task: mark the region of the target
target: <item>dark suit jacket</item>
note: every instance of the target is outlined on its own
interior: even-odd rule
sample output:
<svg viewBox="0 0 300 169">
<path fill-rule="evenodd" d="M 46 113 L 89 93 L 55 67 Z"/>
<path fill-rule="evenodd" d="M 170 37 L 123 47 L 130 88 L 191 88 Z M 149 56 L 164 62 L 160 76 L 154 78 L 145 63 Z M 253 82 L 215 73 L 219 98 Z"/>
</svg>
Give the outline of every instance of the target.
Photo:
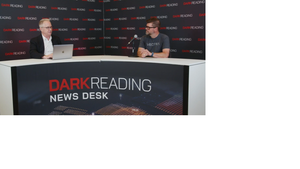
<svg viewBox="0 0 300 169">
<path fill-rule="evenodd" d="M 44 44 L 43 40 L 42 35 L 40 35 L 36 37 L 31 39 L 30 42 L 30 57 L 33 58 L 42 58 L 44 55 Z M 52 44 L 55 45 L 57 44 L 61 44 L 61 41 L 59 37 L 54 35 L 52 35 Z"/>
</svg>

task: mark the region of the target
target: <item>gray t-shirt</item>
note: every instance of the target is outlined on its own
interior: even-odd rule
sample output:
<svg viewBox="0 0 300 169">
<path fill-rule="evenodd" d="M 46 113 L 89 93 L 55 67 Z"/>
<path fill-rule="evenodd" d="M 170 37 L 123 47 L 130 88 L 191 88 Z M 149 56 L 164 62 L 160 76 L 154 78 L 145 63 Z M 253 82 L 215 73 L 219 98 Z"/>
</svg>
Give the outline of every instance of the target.
<svg viewBox="0 0 300 169">
<path fill-rule="evenodd" d="M 162 52 L 162 50 L 166 48 L 169 49 L 170 49 L 170 44 L 169 37 L 167 35 L 160 33 L 159 34 L 156 38 L 150 38 L 152 37 L 148 35 L 144 35 L 141 39 L 140 42 L 139 47 L 141 47 L 148 50 L 148 51 L 156 53 Z"/>
</svg>

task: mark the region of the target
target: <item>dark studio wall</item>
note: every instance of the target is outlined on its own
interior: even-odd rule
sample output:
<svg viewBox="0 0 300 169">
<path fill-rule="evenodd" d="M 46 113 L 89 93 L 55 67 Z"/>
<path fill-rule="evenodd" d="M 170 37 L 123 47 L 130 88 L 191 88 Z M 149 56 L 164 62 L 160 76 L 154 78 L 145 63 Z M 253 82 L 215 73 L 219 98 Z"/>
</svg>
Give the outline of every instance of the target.
<svg viewBox="0 0 300 169">
<path fill-rule="evenodd" d="M 53 26 L 53 34 L 59 36 L 64 44 L 74 43 L 74 56 L 87 55 L 131 55 L 133 45 L 126 46 L 128 42 L 135 34 L 139 37 L 134 43 L 135 53 L 136 54 L 140 37 L 145 34 L 146 19 L 153 17 L 158 17 L 161 21 L 161 33 L 167 34 L 170 38 L 171 48 L 171 57 L 179 58 L 205 59 L 205 0 L 198 1 L 162 0 L 143 1 L 139 0 L 56 0 L 49 1 L 36 0 L 1 0 L 0 13 L 0 60 L 8 60 L 29 58 L 29 40 L 33 37 L 40 35 L 38 23 L 42 18 L 50 18 Z"/>
</svg>

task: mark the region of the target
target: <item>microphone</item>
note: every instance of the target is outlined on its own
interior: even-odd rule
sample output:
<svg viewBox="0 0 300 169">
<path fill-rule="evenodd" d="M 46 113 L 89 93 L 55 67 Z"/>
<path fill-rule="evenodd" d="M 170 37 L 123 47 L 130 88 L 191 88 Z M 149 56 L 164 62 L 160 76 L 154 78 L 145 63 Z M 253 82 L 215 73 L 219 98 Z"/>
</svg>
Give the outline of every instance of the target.
<svg viewBox="0 0 300 169">
<path fill-rule="evenodd" d="M 133 38 L 129 41 L 127 45 L 129 45 L 137 38 L 139 37 L 135 34 Z"/>
</svg>

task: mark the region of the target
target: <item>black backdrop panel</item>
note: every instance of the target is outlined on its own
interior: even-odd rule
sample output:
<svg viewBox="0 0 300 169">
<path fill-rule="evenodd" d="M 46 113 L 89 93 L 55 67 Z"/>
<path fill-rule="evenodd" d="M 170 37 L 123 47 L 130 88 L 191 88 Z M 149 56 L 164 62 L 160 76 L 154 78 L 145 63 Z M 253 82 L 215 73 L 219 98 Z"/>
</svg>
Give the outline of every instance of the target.
<svg viewBox="0 0 300 169">
<path fill-rule="evenodd" d="M 105 13 L 104 17 L 105 27 L 105 53 L 127 55 L 131 55 L 132 49 L 133 46 L 126 46 L 128 41 L 136 34 L 140 37 L 144 35 L 145 33 L 146 20 L 152 17 L 158 17 L 161 21 L 161 33 L 167 34 L 170 38 L 171 48 L 171 56 L 177 58 L 182 58 L 205 59 L 205 1 L 190 1 L 168 0 L 155 0 L 149 1 L 131 0 L 129 1 L 116 1 L 105 3 L 104 8 Z M 136 53 L 139 43 L 139 39 L 134 43 L 135 53 Z"/>
<path fill-rule="evenodd" d="M 182 58 L 205 59 L 205 0 L 192 1 L 170 0 L 154 0 L 150 1 L 132 0 L 64 0 L 54 0 L 50 1 L 38 0 L 30 0 L 26 1 L 20 0 L 1 0 L 0 13 L 0 60 L 8 60 L 25 58 L 29 58 L 29 40 L 34 37 L 39 35 L 38 21 L 43 18 L 50 18 L 53 26 L 53 34 L 59 36 L 64 44 L 74 44 L 74 56 L 85 55 L 131 55 L 133 45 L 126 46 L 128 42 L 136 33 L 139 37 L 134 43 L 135 53 L 136 54 L 139 42 L 139 38 L 144 35 L 145 31 L 146 19 L 152 17 L 156 17 L 160 19 L 162 24 L 161 32 L 169 36 L 171 45 L 171 56 L 177 58 Z"/>
</svg>

